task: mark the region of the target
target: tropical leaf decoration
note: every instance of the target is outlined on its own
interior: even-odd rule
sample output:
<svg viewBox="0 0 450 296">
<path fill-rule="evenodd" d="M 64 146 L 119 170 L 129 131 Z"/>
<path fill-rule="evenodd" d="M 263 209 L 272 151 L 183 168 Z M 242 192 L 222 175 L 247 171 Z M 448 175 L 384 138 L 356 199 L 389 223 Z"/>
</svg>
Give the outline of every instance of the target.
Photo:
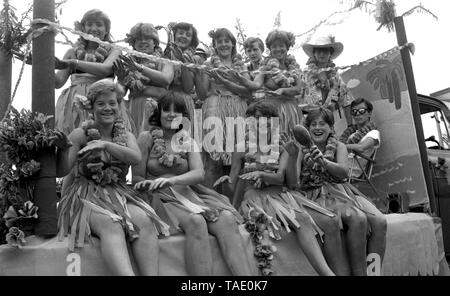
<svg viewBox="0 0 450 296">
<path fill-rule="evenodd" d="M 401 56 L 399 56 L 391 62 L 388 60 L 381 60 L 376 62 L 377 67 L 367 74 L 367 81 L 373 85 L 374 89 L 380 91 L 381 98 L 384 100 L 389 100 L 390 103 L 394 103 L 396 110 L 400 110 L 402 106 L 401 99 L 401 93 L 400 82 L 405 80 L 405 76 L 401 62 Z"/>
<path fill-rule="evenodd" d="M 3 0 L 3 7 L 0 13 L 0 48 L 7 52 L 9 54 L 13 53 L 16 51 L 22 51 L 22 49 L 27 42 L 27 38 L 31 31 L 25 23 L 30 20 L 31 7 L 24 13 L 21 15 L 20 21 L 16 14 L 16 8 L 11 5 L 9 0 Z"/>
<path fill-rule="evenodd" d="M 277 15 L 274 22 L 274 29 L 280 29 L 281 27 L 281 12 L 280 10 L 277 14 Z"/>
<path fill-rule="evenodd" d="M 236 23 L 235 27 L 237 38 L 237 42 L 240 54 L 242 55 L 240 56 L 246 56 L 245 53 L 244 43 L 247 38 L 244 28 L 239 18 L 236 18 Z"/>
</svg>

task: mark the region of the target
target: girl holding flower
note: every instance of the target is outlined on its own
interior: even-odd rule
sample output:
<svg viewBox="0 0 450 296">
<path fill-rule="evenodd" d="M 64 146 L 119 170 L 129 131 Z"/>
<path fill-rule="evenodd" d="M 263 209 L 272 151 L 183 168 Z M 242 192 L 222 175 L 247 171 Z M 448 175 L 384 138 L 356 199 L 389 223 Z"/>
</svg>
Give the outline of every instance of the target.
<svg viewBox="0 0 450 296">
<path fill-rule="evenodd" d="M 57 71 L 55 75 L 55 88 L 59 89 L 64 86 L 69 78 L 71 78 L 71 86 L 63 91 L 57 101 L 55 115 L 56 113 L 56 128 L 68 135 L 82 123 L 89 118 L 89 113 L 81 108 L 77 101 L 77 97 L 87 95 L 90 86 L 95 82 L 104 78 L 113 77 L 113 64 L 120 54 L 120 50 L 114 49 L 112 47 L 101 45 L 96 42 L 87 40 L 81 37 L 76 43 L 74 48 L 69 49 L 64 56 L 62 62 L 69 67 Z M 112 42 L 110 32 L 111 26 L 111 22 L 108 16 L 103 12 L 96 9 L 87 11 L 81 21 L 76 23 L 76 29 L 106 42 Z M 126 127 L 130 131 L 134 129 L 134 124 L 130 120 L 125 106 L 121 103 L 120 114 L 125 121 Z"/>
<path fill-rule="evenodd" d="M 216 237 L 224 258 L 232 274 L 242 276 L 250 276 L 251 272 L 245 249 L 238 226 L 242 218 L 233 207 L 226 196 L 221 195 L 213 190 L 201 185 L 205 176 L 200 153 L 195 142 L 189 134 L 179 130 L 182 119 L 189 115 L 183 98 L 170 94 L 160 100 L 157 110 L 150 120 L 151 124 L 154 128 L 141 134 L 137 141 L 144 159 L 133 167 L 133 181 L 137 190 L 144 190 L 149 192 L 149 203 L 157 209 L 159 214 L 170 226 L 171 233 L 178 233 L 183 231 L 186 237 L 185 246 L 185 261 L 188 274 L 195 276 L 204 276 L 212 274 L 212 265 L 213 261 L 209 239 L 209 233 Z"/>
<path fill-rule="evenodd" d="M 341 221 L 345 232 L 346 245 L 350 259 L 348 264 L 345 254 L 341 249 L 336 256 L 336 250 L 340 245 L 335 242 L 325 240 L 324 251 L 328 261 L 335 260 L 335 266 L 344 274 L 351 271 L 352 275 L 367 275 L 366 252 L 366 239 L 368 232 L 368 216 L 378 216 L 380 213 L 370 201 L 346 182 L 348 176 L 347 149 L 343 143 L 339 142 L 334 134 L 334 115 L 329 109 L 320 108 L 310 112 L 305 120 L 305 126 L 308 130 L 310 135 L 309 141 L 313 146 L 302 146 L 298 154 L 298 161 L 289 163 L 291 173 L 287 175 L 288 184 L 292 187 L 297 187 L 309 199 L 337 214 Z"/>
<path fill-rule="evenodd" d="M 89 102 L 86 106 L 93 115 L 94 119 L 86 122 L 70 134 L 69 139 L 73 144 L 70 148 L 58 149 L 58 175 L 64 176 L 74 168 L 75 176 L 64 192 L 58 207 L 59 217 L 58 223 L 60 239 L 69 234 L 69 250 L 73 252 L 76 247 L 83 247 L 86 239 L 93 234 L 99 238 L 101 251 L 106 263 L 115 275 L 134 275 L 127 245 L 129 243 L 141 275 L 158 275 L 158 234 L 169 235 L 168 226 L 160 219 L 152 208 L 137 196 L 139 195 L 126 185 L 126 176 L 130 165 L 138 164 L 142 158 L 134 135 L 126 130 L 124 123 L 120 116 L 120 105 L 124 93 L 123 88 L 110 79 L 104 79 L 92 84 L 87 98 Z"/>
<path fill-rule="evenodd" d="M 158 100 L 165 96 L 174 78 L 174 68 L 172 64 L 154 61 L 144 57 L 121 57 L 121 62 L 116 63 L 115 70 L 120 82 L 130 90 L 129 100 L 130 98 L 129 109 L 137 130 L 136 136 L 149 129 L 147 120 L 153 111 L 151 103 L 152 99 Z M 132 27 L 127 36 L 126 40 L 134 50 L 157 58 L 162 57 L 162 50 L 159 46 L 159 36 L 157 31 L 153 25 L 149 23 L 139 23 Z"/>
<path fill-rule="evenodd" d="M 197 64 L 199 58 L 196 52 L 197 47 L 199 44 L 197 29 L 191 24 L 183 22 L 169 24 L 170 37 L 174 41 L 169 43 L 164 54 L 166 58 L 184 63 Z M 183 99 L 188 109 L 189 121 L 190 119 L 193 127 L 194 117 L 194 111 L 195 107 L 194 103 L 194 99 L 196 99 L 194 88 L 194 76 L 187 68 L 180 65 L 176 65 L 174 79 L 169 89 L 174 95 Z"/>
</svg>

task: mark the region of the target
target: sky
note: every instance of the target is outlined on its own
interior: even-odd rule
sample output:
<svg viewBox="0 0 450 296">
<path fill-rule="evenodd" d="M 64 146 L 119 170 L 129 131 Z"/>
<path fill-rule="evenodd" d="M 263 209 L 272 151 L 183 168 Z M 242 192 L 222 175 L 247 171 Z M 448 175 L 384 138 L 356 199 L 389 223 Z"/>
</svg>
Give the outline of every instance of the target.
<svg viewBox="0 0 450 296">
<path fill-rule="evenodd" d="M 239 19 L 247 36 L 256 36 L 264 40 L 269 32 L 273 29 L 276 16 L 280 11 L 281 21 L 281 28 L 299 35 L 307 31 L 335 12 L 349 10 L 352 0 L 256 0 L 231 0 L 221 1 L 179 0 L 161 1 L 139 0 L 113 1 L 109 0 L 69 0 L 62 8 L 62 13 L 59 17 L 61 25 L 73 28 L 74 22 L 81 19 L 86 11 L 95 8 L 101 9 L 109 15 L 112 21 L 111 32 L 115 40 L 123 39 L 132 26 L 139 22 L 148 22 L 157 25 L 166 25 L 170 22 L 190 22 L 198 29 L 200 40 L 208 44 L 211 42 L 207 32 L 215 28 L 224 27 L 235 33 L 236 19 Z M 450 87 L 449 71 L 450 67 L 450 59 L 448 53 L 450 42 L 448 31 L 450 27 L 450 2 L 443 0 L 395 0 L 398 16 L 420 3 L 437 15 L 438 21 L 428 14 L 416 13 L 404 18 L 408 41 L 415 44 L 416 52 L 412 59 L 414 73 L 418 93 L 427 95 Z M 344 44 L 344 53 L 334 61 L 339 66 L 353 65 L 371 58 L 398 45 L 396 34 L 383 28 L 379 31 L 373 15 L 358 9 L 348 13 L 335 15 L 330 21 L 334 25 L 326 25 L 319 28 L 311 39 L 324 35 L 334 35 L 336 39 Z M 13 104 L 18 109 L 31 108 L 31 67 L 27 66 Z M 291 51 L 303 69 L 308 58 L 299 46 L 306 41 L 305 36 L 296 40 L 297 48 Z M 19 13 L 24 11 L 32 1 L 10 0 L 11 4 L 16 7 Z M 18 77 L 21 63 L 16 61 L 13 66 L 13 89 Z M 56 56 L 61 58 L 70 47 L 56 44 Z M 164 31 L 160 31 L 161 41 L 167 40 Z M 76 36 L 68 35 L 72 41 L 76 41 Z M 55 103 L 61 91 L 57 89 Z"/>
</svg>

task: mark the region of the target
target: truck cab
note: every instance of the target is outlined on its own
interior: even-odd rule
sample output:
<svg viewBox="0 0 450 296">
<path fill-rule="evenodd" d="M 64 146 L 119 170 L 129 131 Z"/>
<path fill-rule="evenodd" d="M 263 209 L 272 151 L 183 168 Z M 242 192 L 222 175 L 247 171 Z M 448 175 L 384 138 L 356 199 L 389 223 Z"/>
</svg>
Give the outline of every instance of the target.
<svg viewBox="0 0 450 296">
<path fill-rule="evenodd" d="M 425 142 L 427 150 L 429 165 L 435 195 L 431 203 L 431 207 L 436 216 L 441 218 L 445 252 L 448 259 L 450 255 L 450 102 L 446 102 L 429 96 L 422 95 L 418 95 L 418 99 L 423 127 Z"/>
</svg>

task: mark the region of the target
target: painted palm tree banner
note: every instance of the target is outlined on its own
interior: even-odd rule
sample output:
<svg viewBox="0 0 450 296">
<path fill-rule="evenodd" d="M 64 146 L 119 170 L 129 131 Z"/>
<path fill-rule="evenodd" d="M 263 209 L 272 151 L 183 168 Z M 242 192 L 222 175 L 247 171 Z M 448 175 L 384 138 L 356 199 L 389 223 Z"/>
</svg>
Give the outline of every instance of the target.
<svg viewBox="0 0 450 296">
<path fill-rule="evenodd" d="M 343 73 L 343 79 L 350 87 L 355 86 L 350 90 L 354 98 L 363 97 L 373 103 L 374 109 L 372 118 L 381 133 L 381 146 L 376 157 L 376 162 L 373 173 L 373 182 L 382 192 L 391 193 L 398 193 L 409 196 L 410 206 L 422 205 L 429 202 L 416 133 L 408 88 L 400 52 L 397 51 L 383 58 L 364 65 L 354 67 Z"/>
</svg>

